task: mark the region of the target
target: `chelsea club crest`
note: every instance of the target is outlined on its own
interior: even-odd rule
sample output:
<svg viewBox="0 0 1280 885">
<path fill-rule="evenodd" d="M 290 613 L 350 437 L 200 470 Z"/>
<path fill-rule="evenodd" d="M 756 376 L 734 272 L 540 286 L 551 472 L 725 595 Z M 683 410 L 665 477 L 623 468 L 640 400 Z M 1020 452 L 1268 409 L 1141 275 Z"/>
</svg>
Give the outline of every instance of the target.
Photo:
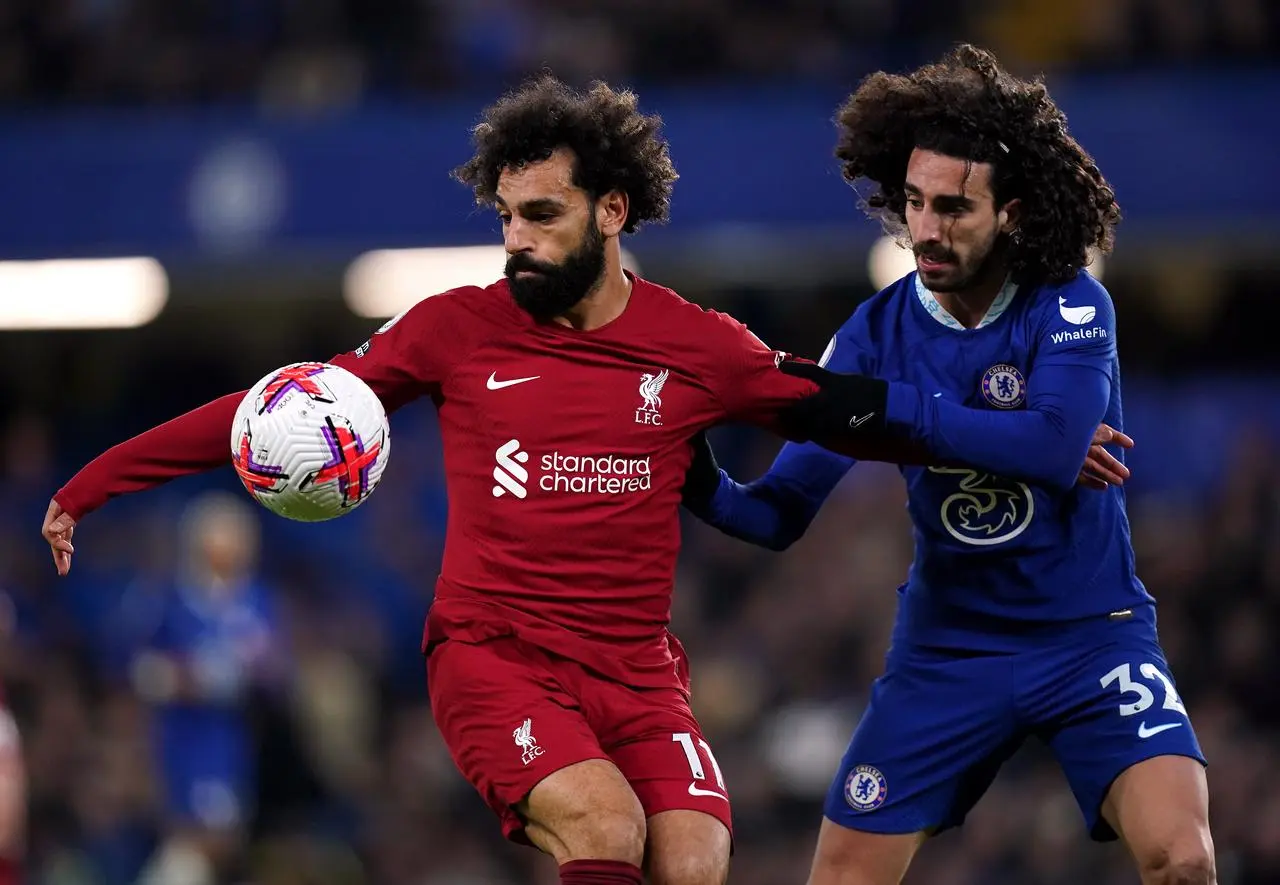
<svg viewBox="0 0 1280 885">
<path fill-rule="evenodd" d="M 887 797 L 887 782 L 883 774 L 873 766 L 861 764 L 851 770 L 846 780 L 844 792 L 846 801 L 851 808 L 860 812 L 870 811 L 880 807 Z"/>
<path fill-rule="evenodd" d="M 1026 382 L 1020 371 L 1014 366 L 1007 364 L 997 364 L 988 369 L 982 379 L 981 388 L 984 398 L 995 407 L 1002 409 L 1013 409 L 1022 405 L 1026 399 Z"/>
</svg>

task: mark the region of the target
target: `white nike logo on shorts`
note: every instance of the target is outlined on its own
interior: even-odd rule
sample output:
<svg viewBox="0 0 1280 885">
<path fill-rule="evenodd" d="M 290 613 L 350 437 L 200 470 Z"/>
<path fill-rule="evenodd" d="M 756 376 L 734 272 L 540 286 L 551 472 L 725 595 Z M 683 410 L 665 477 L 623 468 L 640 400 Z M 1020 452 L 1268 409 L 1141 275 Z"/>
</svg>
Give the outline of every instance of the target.
<svg viewBox="0 0 1280 885">
<path fill-rule="evenodd" d="M 1149 728 L 1148 728 L 1144 722 L 1140 724 L 1137 734 L 1140 739 L 1146 739 L 1165 731 L 1180 727 L 1184 723 L 1171 723 Z"/>
<path fill-rule="evenodd" d="M 690 783 L 688 791 L 691 796 L 706 796 L 719 798 L 728 801 L 726 796 L 719 792 L 698 787 L 696 783 Z"/>
<path fill-rule="evenodd" d="M 496 380 L 496 371 L 487 378 L 486 386 L 488 390 L 497 390 L 534 380 L 537 380 L 541 376 L 532 376 L 501 381 Z"/>
</svg>

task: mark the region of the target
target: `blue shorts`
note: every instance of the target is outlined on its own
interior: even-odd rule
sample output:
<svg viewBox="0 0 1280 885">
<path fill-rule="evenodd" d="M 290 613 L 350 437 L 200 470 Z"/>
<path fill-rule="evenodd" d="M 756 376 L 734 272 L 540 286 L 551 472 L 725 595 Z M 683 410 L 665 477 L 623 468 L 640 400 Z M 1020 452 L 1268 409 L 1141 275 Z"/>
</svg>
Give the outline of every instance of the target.
<svg viewBox="0 0 1280 885">
<path fill-rule="evenodd" d="M 235 828 L 246 824 L 253 800 L 254 776 L 253 750 L 248 734 L 214 732 L 203 736 L 188 736 L 189 740 L 176 740 L 172 734 L 157 742 L 159 773 L 164 787 L 166 811 L 171 818 L 218 830 Z"/>
<path fill-rule="evenodd" d="M 1111 784 L 1127 767 L 1156 756 L 1182 755 L 1206 762 L 1157 639 L 1153 615 L 1112 622 L 1107 618 L 1037 639 L 1034 647 L 1008 654 L 981 654 L 895 643 L 829 791 L 824 816 L 847 828 L 876 833 L 936 832 L 960 825 L 1002 765 L 1029 736 L 1043 739 L 1061 765 L 1093 839 L 1106 842 L 1117 837 L 1099 812 Z"/>
</svg>

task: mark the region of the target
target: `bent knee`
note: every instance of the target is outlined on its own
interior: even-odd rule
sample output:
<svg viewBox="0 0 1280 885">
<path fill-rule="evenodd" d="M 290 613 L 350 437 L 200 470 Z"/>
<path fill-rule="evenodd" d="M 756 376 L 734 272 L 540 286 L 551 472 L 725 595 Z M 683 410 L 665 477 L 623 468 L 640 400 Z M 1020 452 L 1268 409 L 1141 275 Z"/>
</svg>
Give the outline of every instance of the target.
<svg viewBox="0 0 1280 885">
<path fill-rule="evenodd" d="M 584 859 L 616 860 L 639 866 L 643 857 L 646 837 L 646 822 L 641 804 L 630 786 L 613 765 L 590 760 L 559 771 L 541 782 L 516 809 L 524 822 L 526 835 L 532 843 L 555 858 L 558 863 Z"/>
<path fill-rule="evenodd" d="M 1216 885 L 1216 868 L 1212 847 L 1205 839 L 1195 839 L 1156 854 L 1141 863 L 1141 874 L 1144 885 Z"/>
<path fill-rule="evenodd" d="M 639 866 L 643 858 L 646 835 L 645 818 L 638 808 L 634 813 L 619 809 L 591 808 L 586 805 L 562 809 L 554 823 L 531 820 L 526 823 L 526 834 L 533 843 L 551 855 L 561 864 L 574 860 L 587 859 L 605 859 L 622 861 Z"/>
<path fill-rule="evenodd" d="M 630 814 L 625 812 L 583 808 L 565 815 L 553 832 L 549 851 L 559 863 L 582 859 L 606 859 L 622 861 L 639 866 L 643 858 L 646 832 L 643 814 Z M 530 834 L 532 838 L 535 825 L 531 825 Z"/>
<path fill-rule="evenodd" d="M 633 812 L 611 811 L 603 813 L 588 811 L 583 816 L 579 830 L 581 844 L 575 854 L 579 857 L 603 857 L 624 860 L 639 866 L 643 857 L 646 835 L 646 826 L 643 814 L 638 808 Z"/>
</svg>

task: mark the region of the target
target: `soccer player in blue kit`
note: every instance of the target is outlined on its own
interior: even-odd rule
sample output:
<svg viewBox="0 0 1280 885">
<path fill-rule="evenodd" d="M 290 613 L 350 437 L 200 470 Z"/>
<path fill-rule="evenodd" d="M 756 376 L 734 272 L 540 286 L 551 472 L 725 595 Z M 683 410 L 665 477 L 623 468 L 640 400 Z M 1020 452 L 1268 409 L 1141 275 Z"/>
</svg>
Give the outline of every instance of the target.
<svg viewBox="0 0 1280 885">
<path fill-rule="evenodd" d="M 1216 881 L 1203 755 L 1157 639 L 1154 601 L 1136 577 L 1123 491 L 1095 474 L 1091 488 L 1076 483 L 1095 429 L 1123 428 L 1114 310 L 1108 292 L 1084 270 L 1090 246 L 1108 250 L 1120 212 L 1113 192 L 1041 84 L 1010 77 L 990 54 L 967 45 L 908 75 L 872 74 L 838 111 L 838 154 L 846 179 L 874 184 L 865 209 L 911 242 L 917 269 L 861 305 L 832 339 L 819 365 L 789 362 L 783 371 L 809 376 L 824 388 L 811 407 L 828 410 L 831 432 L 852 425 L 919 455 L 902 459 L 916 544 L 915 559 L 900 594 L 891 650 L 827 798 L 809 885 L 895 885 L 927 836 L 960 824 L 1008 757 L 1031 735 L 1044 741 L 1059 760 L 1094 840 L 1124 839 L 1145 884 L 1205 885 Z M 742 486 L 720 471 L 705 444 L 690 477 L 685 506 L 726 533 L 779 550 L 802 535 L 831 490 L 855 462 L 811 443 L 787 443 L 766 476 Z"/>
</svg>

